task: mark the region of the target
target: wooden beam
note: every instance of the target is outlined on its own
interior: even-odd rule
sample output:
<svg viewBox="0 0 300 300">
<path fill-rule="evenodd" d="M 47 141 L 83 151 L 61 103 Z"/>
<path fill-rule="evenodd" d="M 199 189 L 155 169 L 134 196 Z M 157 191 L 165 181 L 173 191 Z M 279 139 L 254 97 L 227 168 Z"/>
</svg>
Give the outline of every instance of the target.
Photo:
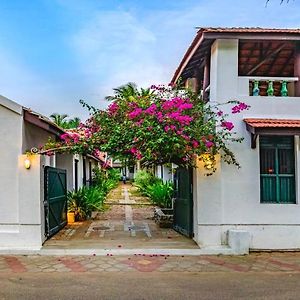
<svg viewBox="0 0 300 300">
<path fill-rule="evenodd" d="M 210 84 L 210 58 L 206 58 L 205 60 L 203 80 L 203 99 L 204 101 L 208 101 L 208 94 L 206 90 L 207 88 Z"/>
<path fill-rule="evenodd" d="M 258 135 L 256 134 L 251 133 L 251 148 L 254 149 L 256 148 L 256 142 Z"/>
<path fill-rule="evenodd" d="M 269 64 L 270 64 L 267 70 L 266 69 L 266 74 L 264 75 L 269 75 L 269 73 L 272 69 L 274 65 L 274 64 L 278 57 L 280 52 L 278 52 L 275 56 L 274 54 L 272 58 L 270 58 L 270 60 Z"/>
<path fill-rule="evenodd" d="M 273 56 L 278 54 L 285 46 L 285 44 L 283 44 L 280 46 L 274 51 L 270 54 L 269 54 L 265 57 L 264 58 L 262 61 L 250 70 L 248 71 L 247 76 L 251 75 L 251 74 L 267 61 L 272 58 L 273 58 Z"/>
</svg>

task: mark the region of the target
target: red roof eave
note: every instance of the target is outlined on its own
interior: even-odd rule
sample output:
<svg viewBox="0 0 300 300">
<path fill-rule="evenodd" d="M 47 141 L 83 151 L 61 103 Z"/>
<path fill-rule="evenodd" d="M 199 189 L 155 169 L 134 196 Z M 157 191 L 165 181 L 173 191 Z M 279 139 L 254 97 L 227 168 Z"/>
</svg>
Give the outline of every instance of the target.
<svg viewBox="0 0 300 300">
<path fill-rule="evenodd" d="M 254 128 L 300 128 L 300 120 L 286 119 L 271 119 L 253 118 L 246 118 L 248 119 L 244 119 L 244 122 L 250 126 Z"/>
</svg>

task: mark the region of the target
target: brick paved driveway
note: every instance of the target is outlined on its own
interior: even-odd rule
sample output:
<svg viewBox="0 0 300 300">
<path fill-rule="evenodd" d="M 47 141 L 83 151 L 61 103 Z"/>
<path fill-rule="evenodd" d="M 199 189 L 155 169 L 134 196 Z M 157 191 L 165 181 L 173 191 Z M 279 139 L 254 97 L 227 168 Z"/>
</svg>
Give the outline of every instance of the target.
<svg viewBox="0 0 300 300">
<path fill-rule="evenodd" d="M 300 273 L 300 252 L 287 252 L 285 253 L 253 253 L 248 256 L 185 256 L 143 255 L 138 254 L 131 256 L 113 256 L 109 255 L 105 257 L 101 256 L 66 256 L 62 257 L 54 256 L 0 256 L 0 273 L 51 272 L 148 272 L 233 272 L 237 273 L 256 272 L 287 272 Z"/>
</svg>

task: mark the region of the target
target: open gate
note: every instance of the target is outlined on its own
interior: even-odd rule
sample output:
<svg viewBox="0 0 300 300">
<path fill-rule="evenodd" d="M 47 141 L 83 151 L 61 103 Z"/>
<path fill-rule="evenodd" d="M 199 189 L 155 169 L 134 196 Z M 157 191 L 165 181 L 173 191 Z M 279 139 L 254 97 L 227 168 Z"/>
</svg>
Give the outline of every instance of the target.
<svg viewBox="0 0 300 300">
<path fill-rule="evenodd" d="M 175 176 L 175 189 L 174 214 L 174 219 L 173 228 L 177 231 L 186 236 L 191 238 L 193 235 L 193 206 L 192 183 L 192 169 L 181 167 L 177 169 Z"/>
<path fill-rule="evenodd" d="M 48 238 L 49 237 L 55 234 L 67 224 L 67 199 L 66 174 L 66 170 L 63 170 L 47 166 L 46 165 L 44 172 L 44 185 L 45 195 L 44 199 L 45 213 L 45 222 L 46 220 L 45 233 Z"/>
</svg>

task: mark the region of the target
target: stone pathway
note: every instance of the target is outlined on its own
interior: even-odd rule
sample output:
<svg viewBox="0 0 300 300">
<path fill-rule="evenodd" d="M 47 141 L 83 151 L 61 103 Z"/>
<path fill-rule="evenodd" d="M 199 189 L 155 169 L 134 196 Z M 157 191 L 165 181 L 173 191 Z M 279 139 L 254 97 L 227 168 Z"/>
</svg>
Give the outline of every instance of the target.
<svg viewBox="0 0 300 300">
<path fill-rule="evenodd" d="M 140 195 L 135 187 L 130 184 L 120 184 L 117 188 L 110 192 L 105 203 L 107 210 L 97 213 L 94 219 L 83 222 L 78 222 L 68 225 L 62 230 L 44 244 L 44 249 L 115 249 L 119 248 L 128 249 L 197 249 L 198 247 L 192 240 L 185 237 L 171 229 L 163 229 L 158 227 L 153 220 L 154 211 L 154 207 L 148 199 Z"/>
<path fill-rule="evenodd" d="M 294 273 L 300 273 L 300 252 L 287 252 L 285 253 L 253 253 L 248 256 L 176 256 L 154 255 L 141 255 L 138 253 L 132 256 L 111 256 L 109 253 L 107 257 L 99 256 L 68 256 L 64 257 L 52 256 L 0 256 L 0 273 L 20 273 L 31 272 L 35 273 L 42 272 L 73 272 L 77 273 L 88 272 L 192 272 L 196 273 L 203 272 L 223 272 L 246 273 L 252 272 L 267 273 L 273 272 Z"/>
</svg>

